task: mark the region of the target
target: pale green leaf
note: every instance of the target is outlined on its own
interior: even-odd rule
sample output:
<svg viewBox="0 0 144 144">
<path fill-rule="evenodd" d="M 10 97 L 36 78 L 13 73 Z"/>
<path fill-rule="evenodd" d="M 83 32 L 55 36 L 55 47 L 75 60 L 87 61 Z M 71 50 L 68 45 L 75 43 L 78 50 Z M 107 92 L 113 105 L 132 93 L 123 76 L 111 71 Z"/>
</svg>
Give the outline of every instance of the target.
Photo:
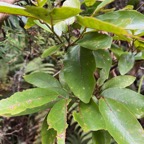
<svg viewBox="0 0 144 144">
<path fill-rule="evenodd" d="M 102 130 L 97 130 L 99 131 L 92 132 L 92 136 L 93 144 L 111 144 L 111 138 L 110 134 L 106 131 Z"/>
<path fill-rule="evenodd" d="M 4 99 L 0 101 L 0 115 L 3 116 L 9 116 L 22 115 L 37 112 L 41 110 L 41 107 L 45 106 L 46 104 L 51 103 L 56 100 L 59 95 L 60 94 L 55 91 L 50 89 L 34 88 L 36 89 L 32 89 L 26 90 L 22 92 L 18 92 L 11 96 L 11 97 Z"/>
<path fill-rule="evenodd" d="M 24 78 L 27 82 L 32 84 L 38 87 L 43 88 L 55 88 L 60 87 L 61 89 L 61 86 L 57 79 L 54 78 L 54 77 L 47 73 L 41 72 L 37 72 L 24 76 Z"/>
<path fill-rule="evenodd" d="M 0 2 L 0 12 L 3 13 L 13 14 L 17 15 L 21 15 L 29 17 L 33 17 L 34 16 L 30 13 L 26 11 L 26 8 L 11 4 L 6 3 L 4 2 Z"/>
<path fill-rule="evenodd" d="M 98 18 L 101 20 L 106 21 L 104 22 L 109 22 L 117 26 L 123 27 L 125 29 L 137 30 L 138 29 L 144 29 L 144 15 L 134 10 L 122 10 L 120 11 L 115 11 L 104 14 L 97 17 Z"/>
<path fill-rule="evenodd" d="M 77 21 L 79 24 L 88 28 L 97 29 L 95 30 L 100 30 L 113 33 L 119 35 L 123 35 L 130 36 L 130 34 L 124 29 L 111 23 L 103 21 L 93 17 L 89 17 L 85 16 L 86 17 L 78 16 L 77 17 Z"/>
<path fill-rule="evenodd" d="M 141 41 L 139 40 L 135 40 L 134 45 L 137 49 L 141 51 L 142 50 L 144 50 L 144 43 L 141 39 Z"/>
<path fill-rule="evenodd" d="M 104 90 L 101 95 L 105 97 L 113 99 L 122 103 L 138 118 L 142 117 L 143 115 L 144 117 L 144 96 L 136 92 L 129 89 L 123 88 L 124 89 L 116 88 L 111 88 Z"/>
<path fill-rule="evenodd" d="M 44 21 L 45 22 L 51 24 L 55 24 L 59 22 L 67 19 L 71 17 L 75 16 L 81 12 L 81 10 L 77 8 L 67 7 L 53 8 L 50 12 L 48 9 L 36 7 L 28 6 L 27 5 L 26 10 L 27 12 L 32 13 L 33 16 Z"/>
<path fill-rule="evenodd" d="M 47 119 L 45 118 L 42 125 L 41 134 L 41 140 L 42 144 L 53 144 L 55 140 L 56 136 L 56 131 L 53 129 L 48 129 Z"/>
<path fill-rule="evenodd" d="M 109 72 L 112 64 L 112 60 L 110 55 L 108 51 L 99 49 L 95 51 L 93 51 L 93 52 L 95 59 L 97 69 L 98 68 L 102 69 L 100 72 L 100 77 L 97 82 L 97 83 L 100 87 L 104 82 L 107 78 L 108 80 L 109 74 Z"/>
<path fill-rule="evenodd" d="M 109 35 L 102 34 L 95 32 L 89 32 L 85 34 L 84 37 L 77 42 L 80 46 L 93 50 L 102 49 L 106 49 L 111 47 L 112 41 L 112 37 L 108 36 Z"/>
<path fill-rule="evenodd" d="M 120 58 L 118 62 L 118 68 L 119 70 L 121 75 L 123 75 L 127 73 L 132 69 L 134 65 L 135 59 L 134 55 L 130 53 L 125 53 L 121 55 Z"/>
<path fill-rule="evenodd" d="M 114 100 L 110 99 L 101 99 L 99 105 L 101 114 L 103 115 L 106 125 L 106 127 L 108 131 L 113 137 L 116 141 L 117 143 L 122 144 L 143 144 L 144 140 L 144 131 L 140 124 L 135 117 L 131 114 L 127 108 L 120 103 Z"/>
<path fill-rule="evenodd" d="M 66 33 L 68 29 L 68 26 L 65 21 L 60 21 L 62 22 L 59 22 L 54 25 L 54 29 L 55 33 L 59 36 L 62 36 L 63 32 Z M 70 19 L 71 19 L 71 18 L 70 17 Z"/>
<path fill-rule="evenodd" d="M 99 111 L 99 109 L 97 105 L 94 101 L 91 100 L 90 103 L 86 104 L 85 104 L 81 102 L 79 108 L 79 113 L 74 112 L 73 114 L 75 121 L 77 121 L 84 131 L 96 131 L 101 129 L 105 129 L 105 124 L 103 119 Z"/>
<path fill-rule="evenodd" d="M 42 23 L 38 20 L 34 20 L 34 23 L 38 25 L 40 27 L 48 32 L 52 33 L 52 32 L 48 27 L 47 25 Z"/>
<path fill-rule="evenodd" d="M 89 102 L 94 90 L 95 84 L 94 73 L 96 66 L 95 68 L 95 64 L 94 57 L 92 51 L 84 48 L 80 48 L 79 46 L 74 46 L 76 47 L 71 47 L 70 50 L 65 57 L 64 64 L 64 76 L 67 83 L 70 88 L 75 95 L 76 96 L 85 103 L 87 103 Z"/>
<path fill-rule="evenodd" d="M 47 0 L 37 0 L 38 6 L 43 7 L 47 2 Z"/>
<path fill-rule="evenodd" d="M 69 7 L 78 8 L 80 9 L 80 5 L 81 5 L 79 0 L 66 0 L 63 4 L 63 6 Z"/>
<path fill-rule="evenodd" d="M 115 56 L 119 58 L 121 55 L 125 53 L 123 50 L 123 48 L 118 46 L 119 45 L 112 44 L 111 49 L 110 49 L 114 54 Z"/>
<path fill-rule="evenodd" d="M 34 18 L 28 18 L 24 28 L 27 29 L 28 29 L 33 26 L 35 25 L 34 19 L 35 20 Z"/>
<path fill-rule="evenodd" d="M 63 100 L 65 99 L 61 100 L 54 105 L 49 113 L 47 118 L 47 122 L 49 126 L 49 128 L 52 128 L 57 131 L 57 138 L 58 144 L 64 144 L 65 139 L 65 135 L 67 126 L 68 126 L 66 121 L 67 119 L 67 106 L 69 102 L 69 100 Z"/>
<path fill-rule="evenodd" d="M 106 6 L 110 3 L 114 1 L 115 0 L 103 0 L 97 7 L 95 11 L 95 13 L 96 13 Z"/>
<path fill-rule="evenodd" d="M 63 89 L 61 85 L 58 81 L 58 80 L 51 76 L 50 74 L 42 72 L 37 72 L 24 76 L 24 79 L 28 82 L 34 85 L 35 86 L 39 87 L 40 88 L 51 88 L 51 90 L 58 92 L 60 95 L 61 96 L 64 98 L 68 98 L 69 96 L 69 94 Z"/>
<path fill-rule="evenodd" d="M 90 6 L 95 5 L 93 4 L 97 1 L 95 0 L 84 0 L 84 1 L 86 5 L 86 6 Z"/>
<path fill-rule="evenodd" d="M 71 17 L 75 16 L 81 12 L 81 10 L 77 8 L 67 7 L 55 8 L 51 10 L 51 11 L 42 7 L 29 6 L 23 7 L 18 6 L 10 4 L 4 3 L 5 2 L 0 2 L 0 11 L 1 13 L 5 13 L 17 15 L 21 15 L 34 18 L 37 19 L 42 20 L 47 23 L 52 24 L 56 24 L 58 22 L 62 21 Z"/>
<path fill-rule="evenodd" d="M 61 46 L 62 45 L 56 45 L 52 46 L 45 50 L 44 51 L 41 56 L 43 57 L 41 58 L 45 58 L 51 55 L 57 51 Z"/>
<path fill-rule="evenodd" d="M 123 75 L 125 76 L 117 76 L 107 81 L 102 87 L 103 90 L 106 89 L 114 87 L 123 88 L 130 86 L 135 80 L 136 78 L 132 76 L 128 75 Z"/>
</svg>

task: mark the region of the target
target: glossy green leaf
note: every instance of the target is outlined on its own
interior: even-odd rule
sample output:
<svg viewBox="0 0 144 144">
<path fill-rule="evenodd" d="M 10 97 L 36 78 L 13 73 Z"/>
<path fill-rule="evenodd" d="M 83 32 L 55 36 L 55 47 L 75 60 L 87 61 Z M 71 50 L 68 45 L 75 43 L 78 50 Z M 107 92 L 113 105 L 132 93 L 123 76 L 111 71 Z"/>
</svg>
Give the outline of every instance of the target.
<svg viewBox="0 0 144 144">
<path fill-rule="evenodd" d="M 35 17 L 44 21 L 50 24 L 55 24 L 59 22 L 64 20 L 73 16 L 75 16 L 81 12 L 81 10 L 77 8 L 67 7 L 65 7 L 55 8 L 50 11 L 44 8 L 33 7 L 31 6 L 27 6 L 26 9 L 27 12 L 32 13 Z"/>
<path fill-rule="evenodd" d="M 41 72 L 37 72 L 24 76 L 24 78 L 27 82 L 32 84 L 38 87 L 43 88 L 54 88 L 61 87 L 61 86 L 57 79 L 54 78 L 54 77 L 47 73 Z"/>
<path fill-rule="evenodd" d="M 50 29 L 49 27 L 48 29 L 48 26 L 42 23 L 38 20 L 34 20 L 34 23 L 43 29 L 49 32 L 49 33 L 53 33 L 52 32 Z"/>
<path fill-rule="evenodd" d="M 6 3 L 4 2 L 0 2 L 0 12 L 3 13 L 13 14 L 17 15 L 21 15 L 29 17 L 33 17 L 34 16 L 30 13 L 26 11 L 26 8 L 11 4 Z"/>
<path fill-rule="evenodd" d="M 97 1 L 95 0 L 84 0 L 84 1 L 86 5 L 86 6 L 90 6 L 95 5 L 93 4 Z"/>
<path fill-rule="evenodd" d="M 99 109 L 97 105 L 94 101 L 91 100 L 90 103 L 86 104 L 85 104 L 81 102 L 79 108 L 79 113 L 74 112 L 73 114 L 75 121 L 77 121 L 84 131 L 96 131 L 101 129 L 105 129 L 105 124 L 103 119 L 99 111 Z"/>
<path fill-rule="evenodd" d="M 90 33 L 86 33 L 83 38 L 78 41 L 78 44 L 83 47 L 86 48 L 93 50 L 102 49 L 106 49 L 111 47 L 112 41 L 112 37 L 108 36 L 109 35 L 102 34 L 95 32 L 88 32 Z"/>
<path fill-rule="evenodd" d="M 119 35 L 125 35 L 130 36 L 130 34 L 128 34 L 128 32 L 124 29 L 111 23 L 100 20 L 96 18 L 91 17 L 87 17 L 77 16 L 77 21 L 79 24 L 88 28 L 97 29 L 95 30 L 100 30 L 113 33 Z"/>
<path fill-rule="evenodd" d="M 22 92 L 18 92 L 11 96 L 11 97 L 4 99 L 0 101 L 0 115 L 3 116 L 11 116 L 27 114 L 34 112 L 36 112 L 40 110 L 42 106 L 43 106 L 56 100 L 59 95 L 57 92 L 50 89 L 34 88 L 36 89 L 32 89 L 26 90 Z"/>
<path fill-rule="evenodd" d="M 54 30 L 55 32 L 59 37 L 63 35 L 62 34 L 67 32 L 68 30 L 68 26 L 66 22 L 64 21 L 63 21 L 56 23 L 54 26 Z M 73 18 L 73 17 L 72 16 L 72 18 Z M 70 19 L 71 19 L 71 18 L 70 17 Z"/>
<path fill-rule="evenodd" d="M 120 103 L 114 100 L 110 99 L 101 99 L 99 105 L 101 114 L 103 115 L 106 125 L 108 131 L 113 137 L 116 141 L 117 143 L 122 144 L 143 144 L 144 140 L 144 131 L 140 124 L 135 117 L 131 114 L 127 108 Z"/>
<path fill-rule="evenodd" d="M 73 16 L 75 16 L 81 12 L 81 10 L 77 8 L 67 7 L 55 8 L 51 10 L 51 11 L 42 7 L 29 6 L 23 7 L 16 6 L 14 5 L 1 2 L 0 3 L 0 11 L 1 13 L 5 13 L 17 15 L 21 15 L 34 18 L 37 19 L 42 20 L 47 23 L 52 24 L 56 24 L 56 23 L 64 20 Z"/>
<path fill-rule="evenodd" d="M 123 75 L 125 76 L 117 76 L 107 81 L 102 87 L 103 90 L 106 89 L 114 87 L 123 88 L 124 88 L 131 85 L 135 80 L 136 78 L 132 76 L 128 75 Z"/>
<path fill-rule="evenodd" d="M 118 68 L 121 75 L 123 75 L 127 73 L 133 68 L 135 60 L 134 55 L 130 53 L 125 53 L 121 55 L 120 58 L 118 62 Z"/>
<path fill-rule="evenodd" d="M 144 15 L 136 11 L 132 10 L 123 10 L 119 11 L 115 11 L 104 14 L 97 17 L 98 18 L 101 20 L 106 21 L 104 22 L 109 22 L 117 26 L 122 27 L 125 29 L 137 30 L 138 29 L 144 29 Z"/>
<path fill-rule="evenodd" d="M 102 69 L 100 72 L 100 77 L 97 82 L 97 84 L 101 86 L 104 82 L 107 78 L 108 80 L 109 74 L 109 72 L 112 64 L 112 60 L 110 55 L 108 51 L 99 49 L 100 50 L 93 51 L 94 57 L 95 57 L 96 67 Z"/>
<path fill-rule="evenodd" d="M 38 6 L 43 7 L 47 2 L 47 0 L 37 0 Z"/>
<path fill-rule="evenodd" d="M 115 88 L 108 88 L 110 89 L 105 89 L 107 90 L 103 91 L 101 95 L 105 97 L 110 98 L 116 101 L 118 101 L 124 104 L 137 118 L 139 118 L 143 116 L 144 116 L 144 96 L 136 92 L 129 89 L 123 88 L 125 89 Z"/>
<path fill-rule="evenodd" d="M 27 29 L 28 29 L 33 26 L 35 25 L 34 19 L 35 20 L 34 18 L 28 18 L 24 28 Z"/>
<path fill-rule="evenodd" d="M 63 100 L 65 99 L 61 100 L 55 104 L 49 113 L 49 114 L 47 118 L 47 122 L 49 126 L 49 128 L 52 128 L 57 131 L 57 138 L 58 144 L 64 144 L 65 140 L 65 136 L 67 125 L 67 121 L 66 123 L 67 117 L 67 106 L 69 102 L 69 100 Z"/>
<path fill-rule="evenodd" d="M 139 50 L 144 50 L 144 42 L 139 40 L 136 40 L 134 43 L 135 47 Z"/>
<path fill-rule="evenodd" d="M 58 92 L 60 96 L 62 96 L 64 98 L 68 98 L 69 96 L 69 94 L 63 89 L 61 85 L 58 81 L 58 80 L 51 76 L 50 74 L 42 72 L 37 72 L 24 76 L 24 79 L 28 82 L 34 85 L 35 86 L 39 87 L 40 88 L 51 88 L 51 90 Z"/>
<path fill-rule="evenodd" d="M 103 0 L 97 7 L 95 11 L 95 13 L 96 13 L 106 6 L 110 3 L 114 1 L 115 0 Z"/>
<path fill-rule="evenodd" d="M 48 48 L 49 49 L 44 50 L 43 54 L 41 55 L 43 59 L 44 58 L 45 58 L 51 55 L 57 51 L 61 46 L 62 45 L 55 45 Z"/>
<path fill-rule="evenodd" d="M 119 45 L 112 44 L 111 49 L 110 49 L 114 54 L 115 56 L 119 58 L 121 55 L 125 53 L 122 48 L 122 47 L 117 46 Z"/>
<path fill-rule="evenodd" d="M 95 84 L 94 73 L 96 66 L 95 68 L 95 64 L 94 57 L 92 51 L 84 48 L 80 48 L 79 46 L 74 46 L 76 47 L 71 47 L 70 50 L 65 57 L 64 64 L 64 76 L 67 83 L 70 88 L 75 95 L 76 96 L 82 101 L 85 103 L 87 103 L 89 102 L 94 90 Z"/>
<path fill-rule="evenodd" d="M 106 131 L 102 130 L 97 130 L 99 131 L 92 132 L 92 136 L 93 144 L 111 144 L 111 138 L 110 134 Z"/>
<path fill-rule="evenodd" d="M 143 50 L 139 52 L 135 55 L 135 60 L 144 60 L 144 50 Z"/>
<path fill-rule="evenodd" d="M 66 0 L 63 4 L 63 6 L 69 7 L 78 8 L 80 9 L 80 1 L 78 0 Z"/>
<path fill-rule="evenodd" d="M 47 119 L 45 118 L 42 125 L 41 134 L 41 140 L 42 144 L 53 144 L 55 140 L 56 136 L 56 131 L 53 129 L 49 129 L 48 131 L 48 128 Z"/>
</svg>

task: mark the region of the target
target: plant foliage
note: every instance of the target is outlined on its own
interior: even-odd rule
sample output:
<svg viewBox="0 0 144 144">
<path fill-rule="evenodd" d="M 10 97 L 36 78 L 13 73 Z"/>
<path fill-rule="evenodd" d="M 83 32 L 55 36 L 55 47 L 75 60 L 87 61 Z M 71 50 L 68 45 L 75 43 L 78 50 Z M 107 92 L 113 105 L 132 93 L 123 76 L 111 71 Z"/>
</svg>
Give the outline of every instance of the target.
<svg viewBox="0 0 144 144">
<path fill-rule="evenodd" d="M 16 93 L 10 97 L 0 101 L 0 115 L 8 117 L 11 116 L 18 116 L 38 112 L 49 108 L 49 110 L 43 123 L 41 135 L 43 144 L 53 144 L 55 141 L 59 144 L 65 144 L 67 124 L 67 114 L 69 110 L 73 105 L 78 104 L 77 108 L 73 112 L 73 118 L 81 127 L 86 132 L 92 132 L 92 141 L 96 144 L 110 144 L 113 137 L 116 142 L 120 144 L 144 144 L 144 131 L 137 119 L 144 117 L 144 99 L 143 95 L 132 90 L 130 86 L 135 82 L 135 74 L 131 73 L 137 61 L 142 61 L 144 48 L 143 42 L 144 24 L 144 16 L 135 10 L 123 9 L 118 11 L 111 9 L 106 9 L 106 6 L 114 0 L 93 1 L 91 0 L 66 0 L 62 5 L 56 1 L 37 0 L 34 6 L 30 6 L 22 7 L 1 2 L 0 3 L 0 12 L 24 16 L 28 18 L 25 28 L 30 28 L 31 26 L 38 25 L 56 38 L 55 43 L 43 52 L 42 57 L 44 58 L 52 56 L 57 52 L 63 52 L 61 56 L 61 65 L 57 74 L 53 76 L 43 71 L 36 71 L 28 75 L 24 76 L 25 81 L 38 88 L 29 89 L 21 92 Z M 30 66 L 28 72 L 34 71 L 33 67 Z M 122 44 L 125 42 L 129 44 L 129 47 Z M 116 40 L 122 43 L 119 46 L 116 42 Z M 44 8 L 45 4 L 48 4 L 48 8 Z M 141 89 L 142 83 L 138 84 Z"/>
</svg>

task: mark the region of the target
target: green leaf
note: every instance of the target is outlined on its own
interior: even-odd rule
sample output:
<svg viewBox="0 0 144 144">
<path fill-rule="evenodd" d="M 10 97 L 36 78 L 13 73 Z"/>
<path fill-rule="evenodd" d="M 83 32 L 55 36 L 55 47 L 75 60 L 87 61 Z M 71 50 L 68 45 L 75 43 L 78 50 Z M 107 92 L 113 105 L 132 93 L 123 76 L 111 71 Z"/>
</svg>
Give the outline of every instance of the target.
<svg viewBox="0 0 144 144">
<path fill-rule="evenodd" d="M 62 45 L 55 45 L 48 48 L 49 49 L 44 50 L 43 54 L 41 55 L 43 59 L 44 58 L 45 58 L 51 55 L 57 51 Z"/>
<path fill-rule="evenodd" d="M 123 88 L 125 89 L 115 88 L 111 88 L 104 90 L 101 95 L 107 98 L 111 98 L 112 99 L 120 102 L 124 104 L 137 118 L 139 118 L 143 116 L 144 116 L 144 96 L 136 92 L 129 89 Z"/>
<path fill-rule="evenodd" d="M 111 23 L 117 26 L 122 27 L 125 29 L 135 30 L 139 29 L 143 29 L 144 25 L 144 15 L 136 11 L 132 10 L 122 10 L 120 11 L 115 11 L 104 14 L 97 17 L 98 18 L 101 20 L 103 20 L 103 21 Z"/>
<path fill-rule="evenodd" d="M 54 78 L 54 77 L 47 73 L 41 72 L 37 72 L 24 76 L 24 78 L 27 82 L 32 84 L 38 87 L 43 88 L 55 88 L 60 87 L 61 89 L 61 86 L 57 79 Z"/>
<path fill-rule="evenodd" d="M 108 36 L 109 35 L 102 34 L 95 32 L 89 32 L 85 34 L 84 37 L 77 42 L 79 45 L 85 48 L 91 49 L 92 50 L 103 49 L 110 48 L 111 46 L 112 41 L 112 37 Z"/>
<path fill-rule="evenodd" d="M 62 36 L 62 34 L 67 32 L 68 30 L 68 26 L 65 21 L 67 20 L 59 22 L 58 23 L 54 25 L 54 29 L 55 33 L 59 36 Z M 70 17 L 69 19 L 71 19 Z M 72 18 L 73 18 L 73 17 L 72 16 Z"/>
<path fill-rule="evenodd" d="M 38 6 L 43 7 L 47 2 L 47 0 L 37 0 Z"/>
<path fill-rule="evenodd" d="M 117 76 L 107 81 L 102 87 L 103 90 L 106 89 L 113 87 L 124 88 L 131 85 L 135 80 L 136 78 L 132 76 L 128 75 L 123 75 L 125 76 Z"/>
<path fill-rule="evenodd" d="M 123 75 L 127 73 L 132 69 L 134 65 L 135 59 L 134 55 L 130 53 L 125 53 L 121 55 L 119 60 L 118 63 L 118 67 L 121 75 Z"/>
<path fill-rule="evenodd" d="M 93 51 L 94 56 L 96 64 L 96 67 L 102 69 L 100 72 L 100 77 L 97 82 L 97 83 L 100 87 L 104 82 L 107 78 L 108 80 L 109 74 L 109 72 L 112 64 L 112 60 L 110 55 L 108 51 L 99 49 L 100 50 Z"/>
<path fill-rule="evenodd" d="M 87 103 L 89 102 L 94 90 L 95 84 L 94 73 L 96 66 L 95 68 L 95 64 L 94 57 L 92 51 L 84 48 L 80 48 L 79 46 L 74 46 L 76 47 L 71 47 L 70 50 L 65 57 L 64 64 L 64 76 L 67 83 L 70 88 L 75 95 L 76 96 L 82 101 L 85 103 Z"/>
<path fill-rule="evenodd" d="M 140 124 L 135 117 L 131 114 L 127 108 L 120 103 L 114 100 L 108 99 L 101 99 L 99 105 L 101 114 L 103 115 L 106 125 L 108 131 L 113 137 L 116 141 L 117 143 L 122 144 L 143 144 L 144 140 L 144 131 Z"/>
<path fill-rule="evenodd" d="M 56 131 L 54 129 L 50 129 L 48 130 L 47 118 L 45 118 L 42 125 L 41 134 L 41 140 L 42 144 L 53 144 L 55 140 L 56 136 Z"/>
<path fill-rule="evenodd" d="M 52 33 L 52 31 L 47 27 L 48 26 L 42 23 L 38 20 L 34 20 L 35 25 L 36 24 L 43 29 L 49 32 L 50 33 Z"/>
<path fill-rule="evenodd" d="M 96 131 L 101 129 L 105 129 L 105 124 L 101 115 L 99 111 L 99 109 L 97 105 L 94 101 L 91 100 L 90 103 L 86 104 L 85 104 L 81 102 L 79 108 L 79 113 L 74 112 L 73 114 L 75 121 L 77 121 L 84 131 Z"/>
<path fill-rule="evenodd" d="M 28 18 L 24 28 L 27 29 L 28 29 L 33 26 L 35 25 L 34 19 L 35 20 L 34 18 Z"/>
<path fill-rule="evenodd" d="M 42 7 L 28 6 L 27 5 L 24 9 L 24 7 L 20 7 L 15 5 L 9 4 L 2 2 L 0 2 L 0 11 L 1 13 L 5 13 L 17 15 L 21 15 L 34 18 L 37 19 L 42 20 L 47 23 L 52 24 L 56 24 L 56 23 L 64 20 L 71 17 L 75 16 L 81 12 L 81 10 L 77 8 L 67 7 L 55 8 L 51 10 L 51 11 Z"/>
<path fill-rule="evenodd" d="M 59 80 L 63 88 L 70 92 L 70 89 L 65 80 L 64 73 L 64 71 L 62 69 L 59 75 Z"/>
<path fill-rule="evenodd" d="M 111 144 L 111 138 L 110 134 L 106 131 L 102 130 L 97 130 L 99 131 L 92 132 L 92 136 L 93 144 Z"/>
<path fill-rule="evenodd" d="M 84 0 L 84 1 L 87 7 L 88 5 L 88 7 L 93 5 L 95 5 L 93 4 L 97 1 L 93 0 Z"/>
<path fill-rule="evenodd" d="M 50 89 L 34 88 L 36 89 L 32 89 L 26 90 L 22 92 L 18 92 L 11 96 L 11 97 L 4 99 L 0 101 L 0 115 L 3 116 L 11 116 L 27 114 L 37 112 L 41 109 L 41 107 L 56 100 L 59 95 L 59 93 Z"/>
<path fill-rule="evenodd" d="M 115 56 L 119 58 L 121 55 L 125 53 L 122 48 L 117 45 L 113 44 L 112 45 L 110 50 L 114 53 Z"/>
<path fill-rule="evenodd" d="M 91 17 L 87 17 L 77 16 L 77 21 L 79 24 L 88 28 L 97 29 L 95 30 L 100 30 L 113 33 L 119 35 L 123 35 L 130 36 L 130 34 L 124 29 L 120 27 L 115 25 L 108 22 L 103 21 L 96 18 Z"/>
<path fill-rule="evenodd" d="M 80 9 L 80 5 L 81 5 L 79 0 L 66 0 L 63 4 L 63 6 L 76 8 Z"/>
<path fill-rule="evenodd" d="M 138 50 L 144 50 L 144 42 L 139 40 L 135 40 L 134 45 Z"/>
<path fill-rule="evenodd" d="M 96 13 L 106 6 L 110 3 L 114 1 L 115 0 L 103 0 L 97 7 L 95 11 L 95 13 Z"/>
<path fill-rule="evenodd" d="M 29 75 L 24 76 L 24 79 L 28 82 L 34 85 L 35 86 L 39 87 L 40 88 L 51 88 L 51 90 L 58 92 L 60 96 L 62 96 L 64 98 L 68 98 L 69 96 L 69 94 L 63 89 L 61 85 L 58 81 L 58 80 L 51 76 L 50 74 L 42 72 L 37 72 L 33 73 Z"/>
<path fill-rule="evenodd" d="M 49 113 L 48 117 L 47 118 L 47 122 L 49 126 L 49 128 L 52 128 L 57 131 L 57 138 L 58 144 L 64 144 L 65 139 L 65 135 L 67 126 L 67 121 L 66 123 L 67 117 L 67 106 L 69 102 L 69 100 L 63 100 L 65 99 L 61 100 L 55 104 Z"/>
<path fill-rule="evenodd" d="M 21 15 L 29 17 L 33 17 L 34 16 L 30 13 L 26 11 L 25 12 L 26 8 L 11 4 L 6 3 L 4 2 L 0 2 L 0 12 L 3 13 L 13 14 L 17 15 Z"/>
<path fill-rule="evenodd" d="M 67 7 L 53 8 L 50 12 L 48 9 L 42 8 L 37 7 L 27 6 L 25 11 L 26 11 L 33 14 L 33 16 L 44 21 L 45 22 L 51 24 L 55 24 L 59 22 L 69 18 L 75 16 L 81 12 L 81 10 L 77 8 Z"/>
</svg>

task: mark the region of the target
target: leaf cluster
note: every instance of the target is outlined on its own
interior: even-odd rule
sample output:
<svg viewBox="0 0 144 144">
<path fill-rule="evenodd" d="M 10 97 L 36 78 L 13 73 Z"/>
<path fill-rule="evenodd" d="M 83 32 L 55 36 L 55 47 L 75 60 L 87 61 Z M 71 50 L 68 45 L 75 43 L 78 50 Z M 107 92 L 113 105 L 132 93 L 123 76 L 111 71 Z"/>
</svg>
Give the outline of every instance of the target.
<svg viewBox="0 0 144 144">
<path fill-rule="evenodd" d="M 18 15 L 22 15 L 28 17 L 25 28 L 29 28 L 35 25 L 39 26 L 49 33 L 53 34 L 57 41 L 55 41 L 54 45 L 45 50 L 42 55 L 43 58 L 54 55 L 57 51 L 63 51 L 64 53 L 61 58 L 61 66 L 59 72 L 53 76 L 45 72 L 35 72 L 24 76 L 25 81 L 26 81 L 34 86 L 34 88 L 19 92 L 6 99 L 0 100 L 0 115 L 8 117 L 11 116 L 17 116 L 29 114 L 41 111 L 46 109 L 50 109 L 44 120 L 41 132 L 43 144 L 53 144 L 55 141 L 59 144 L 64 144 L 66 137 L 66 130 L 68 126 L 67 121 L 67 114 L 72 106 L 77 104 L 78 108 L 74 110 L 73 115 L 74 120 L 78 123 L 85 132 L 92 132 L 92 141 L 96 144 L 110 144 L 113 137 L 116 142 L 120 144 L 143 144 L 144 140 L 144 131 L 137 119 L 144 117 L 144 98 L 140 91 L 142 85 L 142 81 L 139 85 L 139 91 L 133 91 L 130 87 L 135 81 L 135 74 L 131 74 L 131 71 L 138 61 L 143 61 L 143 50 L 144 16 L 135 10 L 124 9 L 117 11 L 110 9 L 106 11 L 105 7 L 114 0 L 95 1 L 89 0 L 78 1 L 80 0 L 67 0 L 61 5 L 57 3 L 53 3 L 49 0 L 48 0 L 48 8 L 44 8 L 44 6 L 47 2 L 46 0 L 37 0 L 34 6 L 21 7 L 0 2 L 0 12 Z M 129 46 L 123 46 L 120 42 L 125 42 L 129 44 Z M 82 11 L 81 6 L 84 5 L 84 14 Z M 89 11 L 90 6 L 92 9 Z"/>
</svg>

